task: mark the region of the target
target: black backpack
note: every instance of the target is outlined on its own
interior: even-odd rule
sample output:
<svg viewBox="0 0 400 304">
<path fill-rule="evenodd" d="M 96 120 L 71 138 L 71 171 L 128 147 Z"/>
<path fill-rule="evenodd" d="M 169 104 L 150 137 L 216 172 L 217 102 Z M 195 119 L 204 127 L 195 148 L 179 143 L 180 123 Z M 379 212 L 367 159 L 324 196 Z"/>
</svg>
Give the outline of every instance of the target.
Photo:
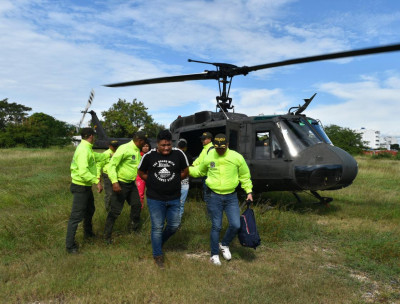
<svg viewBox="0 0 400 304">
<path fill-rule="evenodd" d="M 240 228 L 238 234 L 239 241 L 242 246 L 249 247 L 256 249 L 260 245 L 261 241 L 260 237 L 257 230 L 255 217 L 254 212 L 250 207 L 250 201 L 247 201 L 247 208 L 240 217 L 240 224 L 241 222 Z"/>
</svg>

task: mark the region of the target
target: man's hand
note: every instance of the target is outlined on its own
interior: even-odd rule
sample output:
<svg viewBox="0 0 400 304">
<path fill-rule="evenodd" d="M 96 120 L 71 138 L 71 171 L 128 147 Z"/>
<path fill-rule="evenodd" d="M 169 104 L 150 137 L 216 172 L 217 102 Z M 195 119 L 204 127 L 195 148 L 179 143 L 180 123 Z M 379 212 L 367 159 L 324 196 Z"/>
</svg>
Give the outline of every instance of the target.
<svg viewBox="0 0 400 304">
<path fill-rule="evenodd" d="M 122 189 L 121 188 L 118 182 L 112 184 L 113 191 L 117 193 L 121 192 Z"/>
<path fill-rule="evenodd" d="M 96 186 L 97 186 L 97 192 L 100 193 L 102 192 L 103 188 L 102 184 L 101 183 L 100 181 Z"/>
<path fill-rule="evenodd" d="M 253 198 L 252 193 L 248 193 L 247 195 L 247 199 L 245 200 L 249 200 L 253 202 Z"/>
</svg>

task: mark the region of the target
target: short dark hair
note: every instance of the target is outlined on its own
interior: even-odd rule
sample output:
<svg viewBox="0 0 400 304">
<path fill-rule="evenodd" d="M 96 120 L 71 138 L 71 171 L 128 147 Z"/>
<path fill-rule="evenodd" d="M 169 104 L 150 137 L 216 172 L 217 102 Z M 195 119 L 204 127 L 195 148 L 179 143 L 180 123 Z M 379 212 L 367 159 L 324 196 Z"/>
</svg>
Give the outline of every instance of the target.
<svg viewBox="0 0 400 304">
<path fill-rule="evenodd" d="M 151 145 L 149 141 L 146 141 L 143 146 L 142 148 L 146 145 L 150 146 L 149 147 L 149 149 L 150 151 L 152 147 L 151 146 Z"/>
<path fill-rule="evenodd" d="M 181 149 L 185 148 L 186 146 L 187 148 L 187 143 L 186 139 L 183 138 L 179 139 L 179 140 L 177 144 L 177 147 Z"/>
<path fill-rule="evenodd" d="M 162 140 L 166 140 L 171 141 L 172 139 L 172 135 L 170 131 L 166 129 L 161 131 L 160 131 L 157 136 L 157 142 L 161 141 Z"/>
<path fill-rule="evenodd" d="M 91 135 L 95 135 L 95 131 L 91 128 L 82 128 L 80 132 L 82 139 L 86 139 L 90 137 Z"/>
<path fill-rule="evenodd" d="M 142 140 L 147 141 L 148 137 L 147 133 L 144 131 L 139 131 L 134 134 L 133 139 L 134 141 L 138 140 Z"/>
</svg>

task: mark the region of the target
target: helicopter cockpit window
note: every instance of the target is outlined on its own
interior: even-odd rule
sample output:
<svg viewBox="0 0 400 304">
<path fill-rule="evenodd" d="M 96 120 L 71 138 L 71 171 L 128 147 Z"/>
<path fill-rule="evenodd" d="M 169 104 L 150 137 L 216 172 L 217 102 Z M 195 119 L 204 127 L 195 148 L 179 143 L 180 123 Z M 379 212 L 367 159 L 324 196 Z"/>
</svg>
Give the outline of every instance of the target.
<svg viewBox="0 0 400 304">
<path fill-rule="evenodd" d="M 290 120 L 283 120 L 281 126 L 282 134 L 288 146 L 291 156 L 297 156 L 299 152 L 306 148 L 322 142 L 322 141 L 317 134 L 305 120 L 301 118 Z"/>
<path fill-rule="evenodd" d="M 320 123 L 317 120 L 308 118 L 308 122 L 312 125 L 316 132 L 323 138 L 326 143 L 333 145 Z"/>
</svg>

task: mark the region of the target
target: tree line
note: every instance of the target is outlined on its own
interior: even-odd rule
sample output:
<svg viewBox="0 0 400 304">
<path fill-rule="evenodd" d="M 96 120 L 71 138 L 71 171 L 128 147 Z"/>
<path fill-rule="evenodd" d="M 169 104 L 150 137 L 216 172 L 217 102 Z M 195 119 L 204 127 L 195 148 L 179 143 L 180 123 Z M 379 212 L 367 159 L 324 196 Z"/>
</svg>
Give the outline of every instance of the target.
<svg viewBox="0 0 400 304">
<path fill-rule="evenodd" d="M 0 101 L 0 148 L 9 148 L 19 146 L 31 148 L 46 148 L 52 146 L 65 146 L 71 144 L 72 136 L 77 135 L 76 126 L 56 119 L 49 115 L 41 112 L 30 115 L 28 113 L 32 108 L 14 102 L 12 103 L 6 98 Z M 156 123 L 150 114 L 148 114 L 147 109 L 142 102 L 138 102 L 135 98 L 131 103 L 125 100 L 119 99 L 117 103 L 113 104 L 110 109 L 101 113 L 104 118 L 103 126 L 109 137 L 132 137 L 134 133 L 140 129 L 144 129 L 151 137 L 155 137 L 159 130 L 166 128 L 161 124 Z"/>
<path fill-rule="evenodd" d="M 22 146 L 32 148 L 45 148 L 51 146 L 64 146 L 70 144 L 72 136 L 76 135 L 76 127 L 44 113 L 35 113 L 29 116 L 28 112 L 32 110 L 30 107 L 15 103 L 10 103 L 7 98 L 0 101 L 0 148 L 8 148 L 18 146 Z M 120 138 L 129 138 L 140 129 L 144 130 L 148 133 L 150 137 L 155 137 L 160 130 L 165 129 L 164 125 L 155 122 L 151 115 L 146 111 L 148 110 L 142 102 L 135 99 L 131 102 L 128 102 L 124 99 L 120 99 L 107 110 L 101 112 L 103 119 L 102 124 L 108 136 Z M 360 134 L 353 130 L 335 125 L 330 125 L 324 128 L 326 133 L 334 145 L 341 148 L 349 153 L 353 155 L 361 154 L 367 148 Z"/>
</svg>

